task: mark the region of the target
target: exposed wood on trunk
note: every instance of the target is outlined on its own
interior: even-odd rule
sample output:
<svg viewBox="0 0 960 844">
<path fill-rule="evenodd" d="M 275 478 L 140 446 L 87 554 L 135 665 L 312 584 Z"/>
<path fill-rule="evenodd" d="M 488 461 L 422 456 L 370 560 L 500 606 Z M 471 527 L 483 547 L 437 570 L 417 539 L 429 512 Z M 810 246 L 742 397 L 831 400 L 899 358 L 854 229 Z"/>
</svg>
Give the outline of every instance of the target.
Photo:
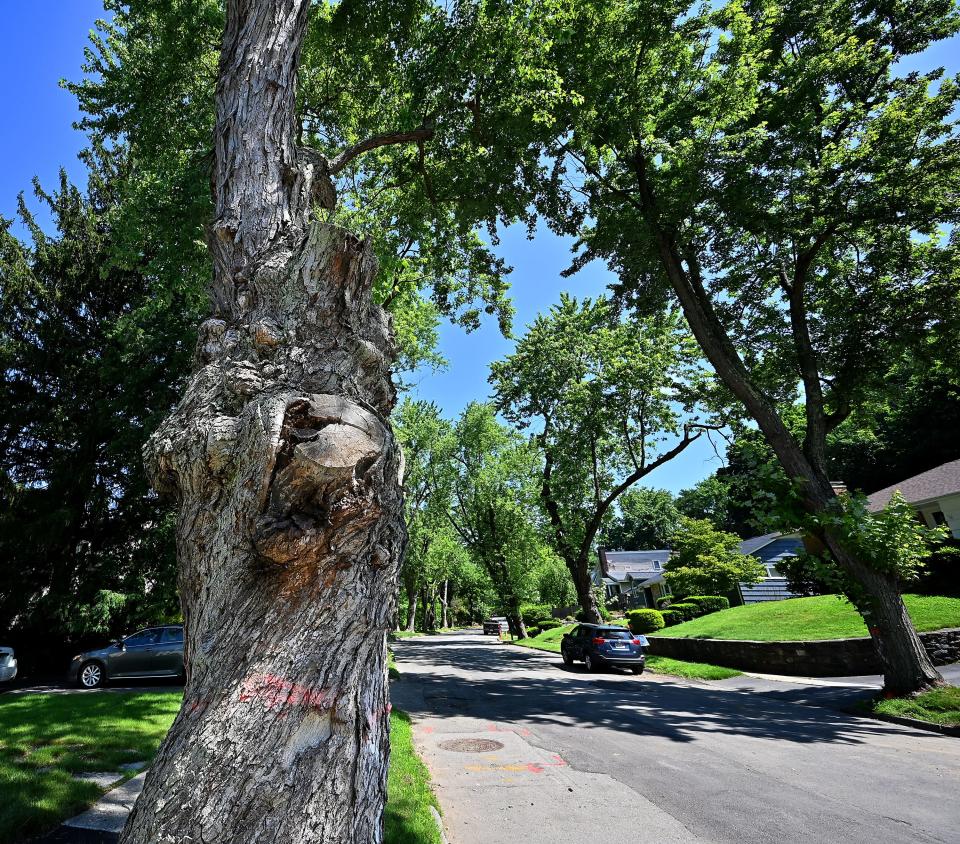
<svg viewBox="0 0 960 844">
<path fill-rule="evenodd" d="M 302 844 L 375 844 L 381 841 L 389 742 L 389 710 L 384 633 L 394 624 L 397 571 L 404 540 L 399 482 L 399 454 L 387 421 L 395 399 L 388 371 L 394 354 L 389 318 L 370 298 L 376 264 L 368 246 L 343 230 L 309 221 L 311 205 L 332 203 L 332 187 L 320 161 L 296 149 L 294 105 L 298 59 L 308 16 L 309 0 L 230 0 L 217 89 L 215 220 L 211 228 L 214 315 L 201 326 L 195 369 L 180 404 L 151 439 L 145 455 L 157 488 L 178 497 L 177 537 L 188 671 L 184 705 L 154 762 L 121 839 L 125 844 L 283 842 Z"/>
</svg>

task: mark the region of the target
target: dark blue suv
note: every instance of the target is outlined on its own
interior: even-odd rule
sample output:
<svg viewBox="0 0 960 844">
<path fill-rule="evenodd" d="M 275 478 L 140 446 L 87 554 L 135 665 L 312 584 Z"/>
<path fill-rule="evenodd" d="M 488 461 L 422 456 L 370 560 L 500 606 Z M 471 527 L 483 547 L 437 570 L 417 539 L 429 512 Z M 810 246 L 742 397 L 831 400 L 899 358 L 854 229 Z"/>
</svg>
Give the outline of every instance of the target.
<svg viewBox="0 0 960 844">
<path fill-rule="evenodd" d="M 561 654 L 565 665 L 570 666 L 576 660 L 583 660 L 588 671 L 595 671 L 607 666 L 629 669 L 635 674 L 640 674 L 644 671 L 645 659 L 642 648 L 646 643 L 645 638 L 634 634 L 622 627 L 587 624 L 580 624 L 570 632 L 564 635 L 561 644 Z"/>
</svg>

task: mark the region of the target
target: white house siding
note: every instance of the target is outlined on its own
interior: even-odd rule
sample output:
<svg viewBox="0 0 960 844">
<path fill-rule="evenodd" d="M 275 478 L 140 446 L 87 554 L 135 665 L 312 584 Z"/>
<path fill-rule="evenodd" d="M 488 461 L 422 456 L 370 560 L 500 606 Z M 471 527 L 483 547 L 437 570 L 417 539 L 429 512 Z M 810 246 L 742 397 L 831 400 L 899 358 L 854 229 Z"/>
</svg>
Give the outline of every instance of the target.
<svg viewBox="0 0 960 844">
<path fill-rule="evenodd" d="M 938 511 L 943 512 L 947 525 L 955 538 L 960 538 L 960 493 L 943 497 L 934 501 L 921 504 L 917 506 L 928 525 L 933 527 L 936 523 L 932 515 Z"/>
</svg>

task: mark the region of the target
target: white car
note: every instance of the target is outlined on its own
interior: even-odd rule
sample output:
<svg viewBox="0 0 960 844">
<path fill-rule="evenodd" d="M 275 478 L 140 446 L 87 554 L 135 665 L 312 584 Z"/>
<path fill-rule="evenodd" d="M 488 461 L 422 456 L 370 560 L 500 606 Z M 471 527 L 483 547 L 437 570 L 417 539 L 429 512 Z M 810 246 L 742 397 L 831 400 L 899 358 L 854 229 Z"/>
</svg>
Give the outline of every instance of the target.
<svg viewBox="0 0 960 844">
<path fill-rule="evenodd" d="M 17 661 L 15 657 L 13 649 L 9 647 L 0 647 L 0 682 L 10 681 L 16 678 L 17 674 Z"/>
</svg>

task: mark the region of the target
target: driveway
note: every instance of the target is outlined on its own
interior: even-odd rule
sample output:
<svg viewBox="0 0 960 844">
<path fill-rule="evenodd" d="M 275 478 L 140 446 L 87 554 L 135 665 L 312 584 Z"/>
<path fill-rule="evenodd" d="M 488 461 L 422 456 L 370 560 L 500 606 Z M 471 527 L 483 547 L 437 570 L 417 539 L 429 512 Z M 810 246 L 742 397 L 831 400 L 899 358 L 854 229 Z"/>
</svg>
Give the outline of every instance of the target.
<svg viewBox="0 0 960 844">
<path fill-rule="evenodd" d="M 831 708 L 800 704 L 797 697 L 818 695 L 799 685 L 748 677 L 711 685 L 655 675 L 587 674 L 582 668 L 564 669 L 556 656 L 509 647 L 477 632 L 402 640 L 394 645 L 403 679 L 393 684 L 394 703 L 414 716 L 416 741 L 432 772 L 451 844 L 475 844 L 519 840 L 525 844 L 683 842 L 957 842 L 960 820 L 960 740 L 844 714 Z M 503 745 L 476 744 L 478 738 Z"/>
</svg>

